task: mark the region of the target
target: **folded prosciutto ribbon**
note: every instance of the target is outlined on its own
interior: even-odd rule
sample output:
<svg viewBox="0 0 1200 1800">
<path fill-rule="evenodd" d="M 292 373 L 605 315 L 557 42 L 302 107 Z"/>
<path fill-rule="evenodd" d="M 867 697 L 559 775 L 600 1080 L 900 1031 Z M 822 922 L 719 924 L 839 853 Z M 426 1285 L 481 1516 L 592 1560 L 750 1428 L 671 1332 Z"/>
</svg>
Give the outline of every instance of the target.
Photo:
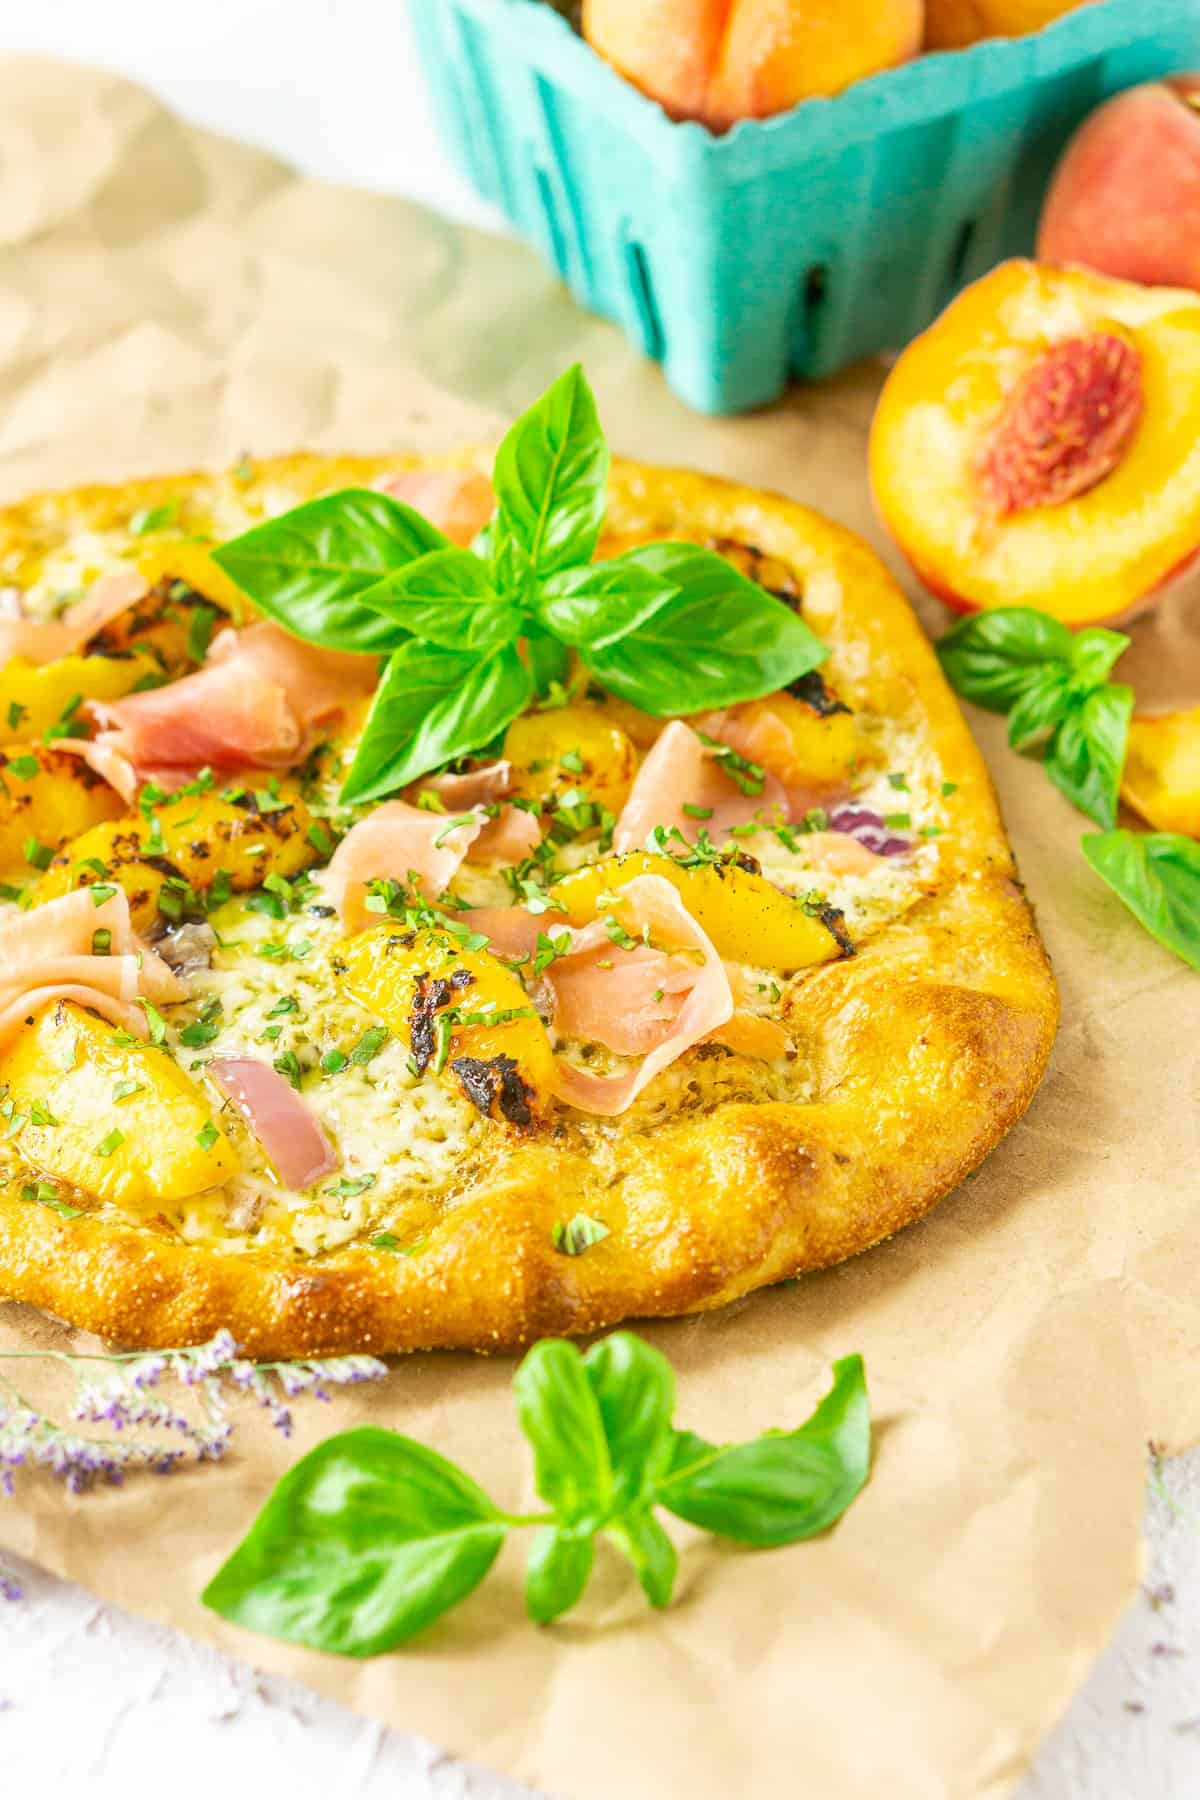
<svg viewBox="0 0 1200 1800">
<path fill-rule="evenodd" d="M 165 962 L 136 935 L 131 926 L 128 899 L 123 889 L 116 888 L 97 906 L 94 890 L 86 886 L 26 912 L 13 914 L 0 922 L 0 1049 L 6 1045 L 21 1026 L 56 1001 L 68 1000 L 95 1011 L 135 1035 L 147 1037 L 147 1018 L 139 999 L 160 1006 L 186 998 L 188 989 Z"/>
</svg>

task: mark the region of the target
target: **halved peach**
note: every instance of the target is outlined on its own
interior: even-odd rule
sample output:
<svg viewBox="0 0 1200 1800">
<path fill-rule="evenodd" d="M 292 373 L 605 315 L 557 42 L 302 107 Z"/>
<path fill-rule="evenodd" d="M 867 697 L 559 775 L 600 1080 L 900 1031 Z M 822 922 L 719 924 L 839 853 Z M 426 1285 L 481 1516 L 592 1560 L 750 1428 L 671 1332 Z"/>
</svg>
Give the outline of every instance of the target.
<svg viewBox="0 0 1200 1800">
<path fill-rule="evenodd" d="M 1130 723 L 1120 797 L 1156 830 L 1200 837 L 1200 707 L 1154 717 L 1135 717 Z"/>
<path fill-rule="evenodd" d="M 1079 269 L 1054 269 L 1014 259 L 967 288 L 899 358 L 882 390 L 871 432 L 869 472 L 880 516 L 928 588 L 960 610 L 1019 605 L 1035 607 L 1073 625 L 1118 619 L 1143 604 L 1200 550 L 1200 297 L 1182 290 L 1136 286 Z"/>
</svg>

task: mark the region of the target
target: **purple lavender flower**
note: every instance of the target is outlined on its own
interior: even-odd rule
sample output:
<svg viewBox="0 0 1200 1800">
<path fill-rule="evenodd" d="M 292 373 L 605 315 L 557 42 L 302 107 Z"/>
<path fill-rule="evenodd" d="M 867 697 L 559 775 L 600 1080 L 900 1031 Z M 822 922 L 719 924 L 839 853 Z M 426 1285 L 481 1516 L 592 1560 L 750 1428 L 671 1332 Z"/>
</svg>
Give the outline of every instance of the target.
<svg viewBox="0 0 1200 1800">
<path fill-rule="evenodd" d="M 288 1400 L 301 1396 L 330 1400 L 330 1389 L 385 1377 L 387 1365 L 368 1355 L 257 1365 L 243 1357 L 231 1333 L 222 1329 L 205 1345 L 142 1356 L 91 1357 L 59 1353 L 57 1360 L 77 1367 L 100 1360 L 109 1366 L 105 1379 L 97 1381 L 80 1376 L 71 1412 L 74 1422 L 109 1425 L 116 1436 L 108 1439 L 84 1437 L 36 1412 L 0 1377 L 12 1403 L 0 1403 L 0 1494 L 13 1494 L 17 1468 L 40 1468 L 58 1477 L 72 1492 L 83 1493 L 99 1483 L 120 1484 L 127 1469 L 140 1468 L 159 1474 L 168 1473 L 190 1454 L 197 1462 L 219 1461 L 232 1439 L 233 1427 L 224 1410 L 227 1391 L 249 1395 L 270 1412 L 272 1425 L 289 1436 L 293 1422 Z M 195 1420 L 154 1390 L 167 1375 L 173 1375 L 202 1402 L 203 1418 Z M 183 1445 L 131 1436 L 139 1427 L 178 1435 Z"/>
<path fill-rule="evenodd" d="M 15 1575 L 2 1564 L 0 1564 L 0 1600 L 8 1602 L 16 1602 L 22 1599 L 24 1595 L 23 1588 Z M 0 1700 L 0 1710 L 6 1704 Z"/>
<path fill-rule="evenodd" d="M 882 816 L 870 809 L 851 805 L 841 805 L 829 814 L 829 828 L 853 837 L 867 849 L 878 856 L 895 856 L 909 853 L 913 848 L 911 839 L 891 834 Z"/>
</svg>

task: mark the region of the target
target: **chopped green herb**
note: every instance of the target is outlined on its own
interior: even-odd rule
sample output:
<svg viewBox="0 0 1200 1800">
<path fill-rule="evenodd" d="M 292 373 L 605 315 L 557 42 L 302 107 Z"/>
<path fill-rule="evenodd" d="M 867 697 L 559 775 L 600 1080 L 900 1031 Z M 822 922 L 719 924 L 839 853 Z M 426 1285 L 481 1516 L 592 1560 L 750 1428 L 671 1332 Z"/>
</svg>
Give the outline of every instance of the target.
<svg viewBox="0 0 1200 1800">
<path fill-rule="evenodd" d="M 54 851 L 52 846 L 41 843 L 36 837 L 31 835 L 24 840 L 22 853 L 27 864 L 41 871 L 48 869 L 53 859 Z"/>
<path fill-rule="evenodd" d="M 366 1191 L 375 1185 L 378 1177 L 373 1173 L 366 1173 L 356 1177 L 344 1177 L 323 1192 L 336 1197 L 355 1197 Z"/>
<path fill-rule="evenodd" d="M 180 499 L 175 497 L 155 507 L 141 509 L 134 514 L 130 520 L 130 530 L 133 535 L 140 536 L 168 529 L 176 523 L 180 508 Z"/>
<path fill-rule="evenodd" d="M 7 761 L 6 769 L 22 781 L 29 781 L 36 777 L 41 771 L 42 766 L 37 757 L 30 754 L 24 754 Z"/>
<path fill-rule="evenodd" d="M 146 1017 L 151 1045 L 160 1046 L 165 1044 L 167 1026 L 163 1016 L 148 999 L 139 998 L 138 1003 L 143 1009 Z"/>
<path fill-rule="evenodd" d="M 117 1128 L 113 1128 L 95 1147 L 95 1154 L 106 1157 L 113 1154 L 124 1141 L 124 1134 Z"/>
<path fill-rule="evenodd" d="M 399 1250 L 400 1240 L 395 1234 L 389 1231 L 384 1231 L 372 1237 L 369 1241 L 371 1247 L 379 1250 L 390 1251 Z"/>
<path fill-rule="evenodd" d="M 898 772 L 892 772 L 887 775 L 887 781 L 892 788 L 901 792 L 909 792 L 909 787 L 906 775 Z"/>
<path fill-rule="evenodd" d="M 198 603 L 191 611 L 188 624 L 187 653 L 190 660 L 198 664 L 205 660 L 211 640 L 215 623 L 219 615 L 216 609 L 204 603 Z"/>
<path fill-rule="evenodd" d="M 55 1117 L 47 1103 L 39 1097 L 31 1102 L 29 1110 L 29 1120 L 33 1125 L 41 1127 L 50 1127 L 59 1125 L 61 1121 Z"/>
<path fill-rule="evenodd" d="M 306 833 L 306 842 L 320 855 L 328 857 L 332 854 L 334 846 L 332 838 L 325 825 L 315 820 L 308 825 Z"/>
<path fill-rule="evenodd" d="M 133 1078 L 123 1078 L 115 1083 L 112 1096 L 114 1102 L 118 1102 L 144 1090 L 145 1084 Z"/>
<path fill-rule="evenodd" d="M 352 1066 L 365 1066 L 377 1055 L 389 1038 L 388 1029 L 382 1026 L 375 1026 L 367 1029 L 350 1052 L 349 1061 Z"/>
<path fill-rule="evenodd" d="M 90 889 L 93 905 L 99 908 L 115 895 L 118 890 L 116 886 L 103 884 L 93 884 Z"/>
<path fill-rule="evenodd" d="M 279 998 L 265 1016 L 271 1018 L 299 1011 L 299 1003 L 297 998 L 291 995 L 287 995 Z"/>
<path fill-rule="evenodd" d="M 23 899 L 25 890 L 21 887 L 6 883 L 0 883 L 0 900 L 19 904 Z"/>
<path fill-rule="evenodd" d="M 883 822 L 890 829 L 906 829 L 912 827 L 912 817 L 910 813 L 904 812 L 896 812 L 884 816 Z"/>
<path fill-rule="evenodd" d="M 338 1048 L 334 1048 L 321 1056 L 321 1066 L 323 1071 L 329 1074 L 337 1073 L 347 1065 L 348 1059 L 346 1054 Z"/>
<path fill-rule="evenodd" d="M 16 730 L 27 715 L 28 709 L 19 702 L 11 701 L 7 709 L 7 723 L 10 730 Z"/>
<path fill-rule="evenodd" d="M 273 1066 L 277 1072 L 284 1076 L 295 1089 L 299 1090 L 303 1072 L 297 1056 L 294 1051 L 289 1051 L 274 1060 Z"/>
<path fill-rule="evenodd" d="M 476 816 L 473 812 L 452 817 L 433 840 L 435 849 L 442 847 L 447 838 L 462 827 L 476 822 Z"/>
<path fill-rule="evenodd" d="M 92 932 L 91 945 L 92 954 L 98 956 L 106 956 L 111 954 L 112 942 L 112 931 L 108 928 L 98 928 Z"/>
<path fill-rule="evenodd" d="M 958 784 L 951 781 L 942 781 L 941 790 L 943 797 L 949 797 L 958 791 Z"/>
<path fill-rule="evenodd" d="M 580 750 L 576 748 L 568 750 L 561 755 L 559 760 L 561 767 L 571 773 L 583 774 L 585 766 Z"/>
<path fill-rule="evenodd" d="M 568 1256 L 578 1256 L 591 1247 L 611 1235 L 609 1227 L 602 1221 L 589 1215 L 579 1213 L 566 1222 L 557 1222 L 552 1229 L 552 1241 L 555 1249 Z"/>
<path fill-rule="evenodd" d="M 209 1119 L 197 1135 L 196 1142 L 201 1149 L 207 1151 L 218 1141 L 220 1134 L 214 1122 Z"/>
</svg>

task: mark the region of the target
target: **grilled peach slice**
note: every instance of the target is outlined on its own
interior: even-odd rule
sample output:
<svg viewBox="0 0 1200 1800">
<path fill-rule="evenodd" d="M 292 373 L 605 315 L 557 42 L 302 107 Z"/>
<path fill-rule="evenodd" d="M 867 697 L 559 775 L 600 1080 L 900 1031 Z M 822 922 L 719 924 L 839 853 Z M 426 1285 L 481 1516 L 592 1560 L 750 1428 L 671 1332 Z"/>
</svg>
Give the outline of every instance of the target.
<svg viewBox="0 0 1200 1800">
<path fill-rule="evenodd" d="M 237 1156 L 200 1089 L 160 1047 L 139 1042 L 76 1004 L 64 1001 L 45 1010 L 32 1027 L 22 1032 L 0 1059 L 0 1079 L 22 1123 L 17 1140 L 24 1161 L 86 1192 L 122 1206 L 177 1200 L 227 1181 L 238 1168 Z"/>
<path fill-rule="evenodd" d="M 315 861 L 323 828 L 317 828 L 294 783 L 281 782 L 278 793 L 242 791 L 235 800 L 218 790 L 179 796 L 135 816 L 125 816 L 87 830 L 56 856 L 35 890 L 34 903 L 42 903 L 82 885 L 110 881 L 120 884 L 128 894 L 134 928 L 144 933 L 152 929 L 159 914 L 173 920 L 192 905 L 190 890 L 202 894 L 223 878 L 232 893 L 256 889 L 270 873 L 290 878 Z"/>
<path fill-rule="evenodd" d="M 882 390 L 871 433 L 869 472 L 881 517 L 928 587 L 955 608 L 1031 605 L 1072 625 L 1119 619 L 1147 602 L 1200 549 L 1200 298 L 1182 290 L 1139 287 L 1081 270 L 1058 270 L 1015 259 L 972 284 L 900 357 Z"/>
<path fill-rule="evenodd" d="M 605 896 L 615 894 L 638 875 L 653 874 L 663 877 L 679 892 L 689 912 L 723 958 L 787 971 L 831 960 L 850 947 L 838 914 L 815 899 L 806 902 L 783 893 L 761 875 L 731 863 L 684 866 L 669 856 L 636 851 L 596 861 L 561 879 L 549 891 L 565 912 L 546 914 L 552 931 L 555 919 L 582 927 L 596 918 L 603 908 Z"/>
<path fill-rule="evenodd" d="M 54 850 L 93 827 L 120 815 L 123 803 L 114 791 L 75 754 L 47 745 L 14 746 L 0 752 L 0 870 L 28 875 L 31 869 L 45 868 Z"/>
<path fill-rule="evenodd" d="M 440 1076 L 473 1102 L 481 1113 L 516 1126 L 528 1126 L 544 1112 L 555 1089 L 555 1064 L 548 1036 L 518 977 L 487 951 L 472 951 L 449 933 L 433 928 L 410 930 L 395 922 L 380 922 L 346 941 L 335 954 L 334 969 L 344 988 L 408 1047 L 416 1072 Z"/>
</svg>

